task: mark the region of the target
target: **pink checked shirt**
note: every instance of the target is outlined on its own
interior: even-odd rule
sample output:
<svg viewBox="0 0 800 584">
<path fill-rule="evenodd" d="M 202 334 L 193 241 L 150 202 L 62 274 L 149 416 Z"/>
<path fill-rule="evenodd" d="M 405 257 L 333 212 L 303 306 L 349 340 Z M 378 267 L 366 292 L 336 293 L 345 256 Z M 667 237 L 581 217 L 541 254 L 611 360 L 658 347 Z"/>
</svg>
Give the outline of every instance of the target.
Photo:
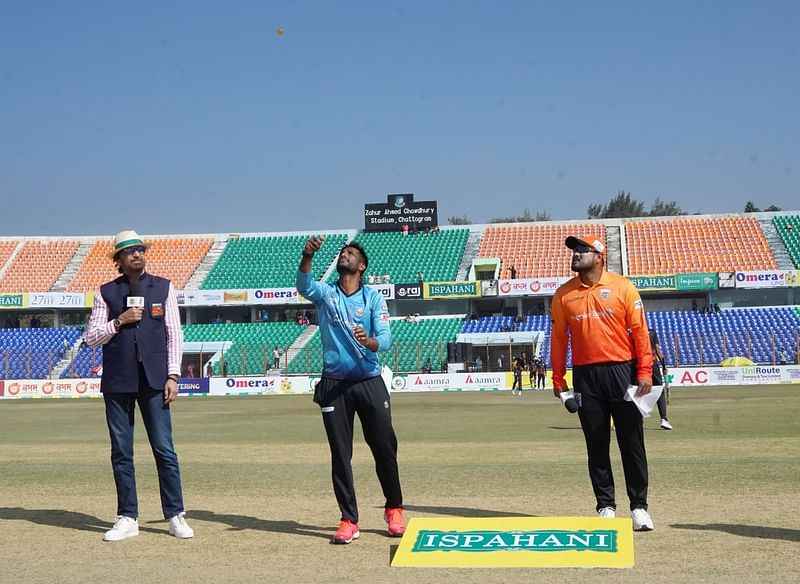
<svg viewBox="0 0 800 584">
<path fill-rule="evenodd" d="M 183 349 L 183 336 L 176 294 L 171 282 L 165 304 L 165 312 L 164 319 L 166 331 L 168 360 L 168 374 L 180 375 L 180 371 Z M 95 293 L 92 312 L 89 321 L 86 339 L 87 344 L 92 347 L 105 344 L 117 333 L 113 323 L 113 319 L 109 319 L 108 307 L 99 289 Z"/>
</svg>

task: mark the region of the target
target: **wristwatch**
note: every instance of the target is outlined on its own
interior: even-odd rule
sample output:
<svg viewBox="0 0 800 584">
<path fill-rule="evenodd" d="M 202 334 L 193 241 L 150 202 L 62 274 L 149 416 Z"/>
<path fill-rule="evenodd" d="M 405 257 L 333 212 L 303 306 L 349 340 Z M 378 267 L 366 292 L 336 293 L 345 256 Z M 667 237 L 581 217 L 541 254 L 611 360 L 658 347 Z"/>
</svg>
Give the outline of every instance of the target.
<svg viewBox="0 0 800 584">
<path fill-rule="evenodd" d="M 121 324 L 122 324 L 118 317 L 113 320 L 113 326 L 114 326 L 116 330 L 119 330 L 121 328 Z"/>
<path fill-rule="evenodd" d="M 172 379 L 172 380 L 177 382 L 179 378 L 179 376 L 175 374 L 169 374 L 168 377 L 168 379 Z"/>
</svg>

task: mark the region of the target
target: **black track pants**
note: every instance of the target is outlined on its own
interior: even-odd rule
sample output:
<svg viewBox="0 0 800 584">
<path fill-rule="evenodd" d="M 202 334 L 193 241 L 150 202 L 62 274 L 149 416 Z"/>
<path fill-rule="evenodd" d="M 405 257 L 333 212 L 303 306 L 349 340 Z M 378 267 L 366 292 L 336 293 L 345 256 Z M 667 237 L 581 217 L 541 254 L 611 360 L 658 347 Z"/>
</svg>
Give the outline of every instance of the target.
<svg viewBox="0 0 800 584">
<path fill-rule="evenodd" d="M 385 507 L 402 507 L 402 497 L 397 460 L 397 441 L 391 420 L 390 398 L 382 378 L 379 376 L 361 381 L 343 381 L 323 377 L 316 388 L 314 399 L 320 406 L 331 453 L 333 488 L 343 518 L 357 523 L 359 517 L 354 486 L 351 462 L 353 446 L 354 414 L 358 414 L 366 441 L 372 452 L 375 462 L 376 472 L 386 500 Z"/>
<path fill-rule="evenodd" d="M 573 368 L 574 389 L 579 405 L 578 411 L 587 448 L 589 473 L 597 503 L 597 510 L 606 507 L 616 508 L 614 481 L 610 458 L 610 417 L 613 416 L 631 510 L 639 507 L 647 510 L 648 469 L 645 449 L 642 416 L 634 404 L 623 399 L 626 389 L 633 381 L 635 370 L 632 362 L 577 366 Z"/>
</svg>

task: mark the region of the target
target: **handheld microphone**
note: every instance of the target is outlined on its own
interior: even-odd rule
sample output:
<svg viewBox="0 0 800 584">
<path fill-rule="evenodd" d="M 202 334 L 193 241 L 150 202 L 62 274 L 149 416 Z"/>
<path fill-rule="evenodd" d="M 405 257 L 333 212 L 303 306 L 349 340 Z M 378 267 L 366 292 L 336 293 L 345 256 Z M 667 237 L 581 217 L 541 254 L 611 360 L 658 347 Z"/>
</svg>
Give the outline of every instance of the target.
<svg viewBox="0 0 800 584">
<path fill-rule="evenodd" d="M 137 308 L 143 308 L 145 304 L 145 301 L 141 291 L 141 283 L 137 280 L 132 280 L 130 283 L 130 293 L 127 299 L 127 307 L 130 308 L 134 307 Z"/>
<path fill-rule="evenodd" d="M 563 391 L 558 395 L 566 408 L 570 413 L 574 413 L 578 411 L 578 405 L 573 390 Z"/>
</svg>

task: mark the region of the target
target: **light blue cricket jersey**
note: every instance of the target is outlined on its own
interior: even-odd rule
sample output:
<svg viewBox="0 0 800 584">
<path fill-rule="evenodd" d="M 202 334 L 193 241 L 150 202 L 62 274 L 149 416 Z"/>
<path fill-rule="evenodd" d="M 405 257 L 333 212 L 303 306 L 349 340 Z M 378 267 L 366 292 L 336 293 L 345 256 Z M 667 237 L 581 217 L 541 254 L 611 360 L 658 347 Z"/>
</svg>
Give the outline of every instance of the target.
<svg viewBox="0 0 800 584">
<path fill-rule="evenodd" d="M 317 309 L 317 316 L 323 347 L 323 375 L 332 379 L 359 380 L 379 376 L 381 372 L 377 353 L 366 348 L 357 341 L 352 330 L 354 325 L 361 325 L 368 335 L 378 340 L 378 351 L 386 351 L 391 346 L 391 337 L 387 304 L 381 293 L 365 285 L 348 297 L 339 286 L 315 281 L 311 274 L 298 270 L 296 281 L 297 290 L 301 295 L 314 303 Z"/>
</svg>

